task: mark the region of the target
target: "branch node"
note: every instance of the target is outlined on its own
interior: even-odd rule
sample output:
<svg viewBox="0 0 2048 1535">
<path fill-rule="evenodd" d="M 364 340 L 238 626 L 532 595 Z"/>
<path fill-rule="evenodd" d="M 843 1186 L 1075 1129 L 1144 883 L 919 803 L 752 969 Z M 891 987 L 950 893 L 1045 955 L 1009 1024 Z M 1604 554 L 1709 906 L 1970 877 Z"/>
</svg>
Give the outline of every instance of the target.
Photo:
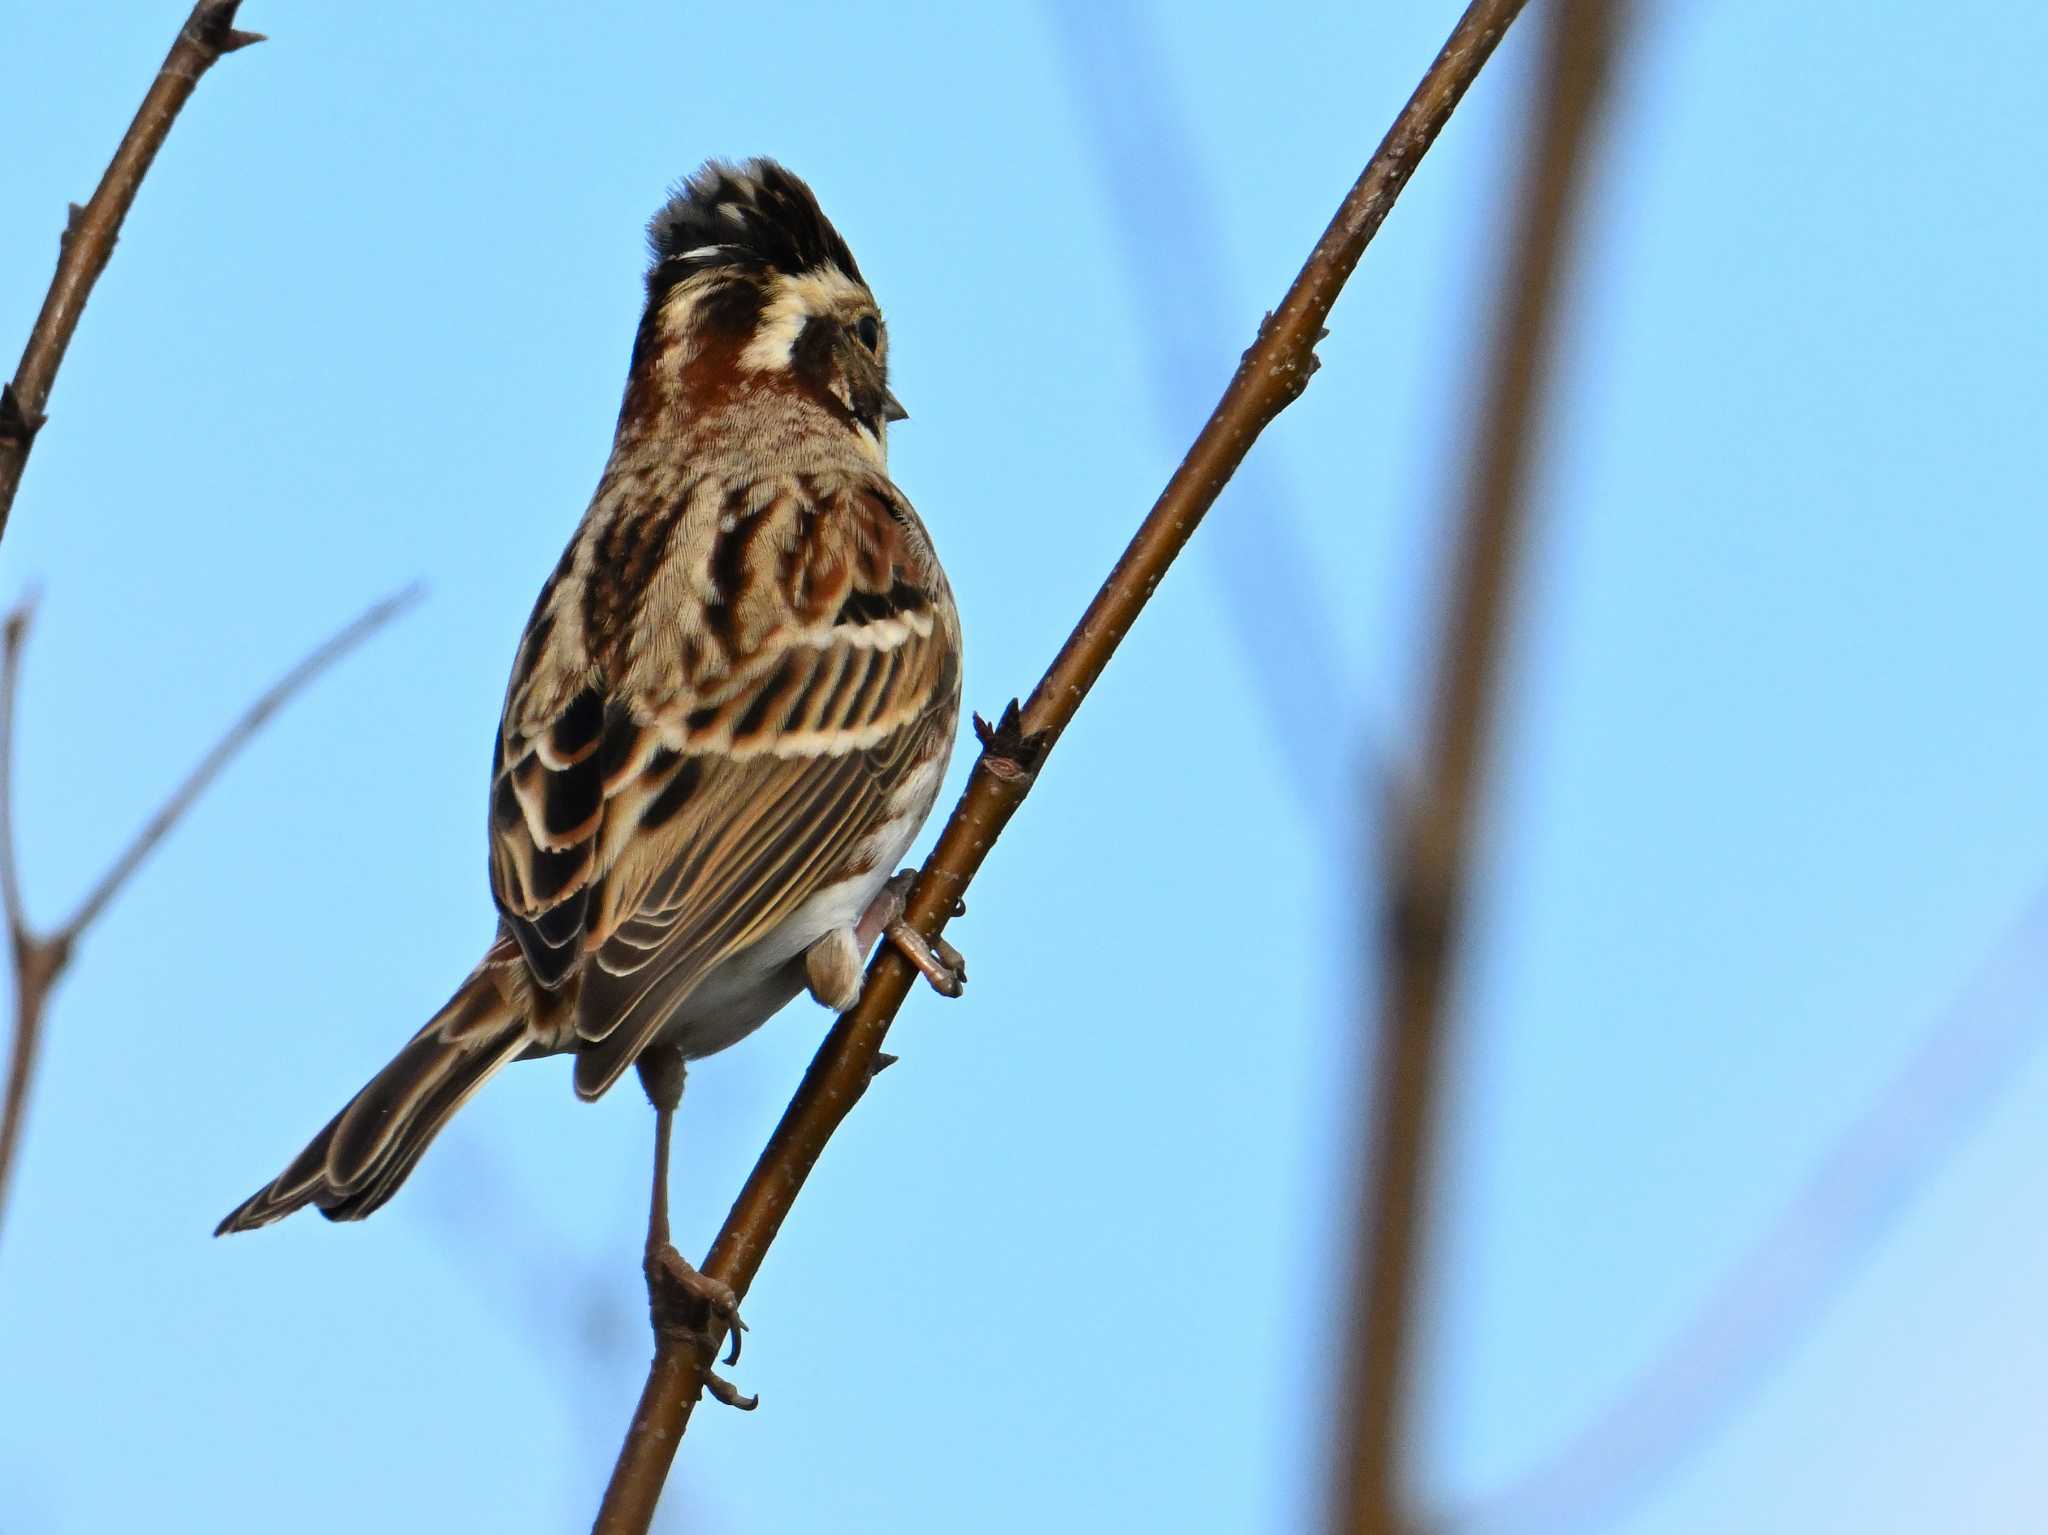
<svg viewBox="0 0 2048 1535">
<path fill-rule="evenodd" d="M 1263 315 L 1259 323 L 1254 340 L 1241 353 L 1240 366 L 1249 366 L 1254 362 L 1255 356 L 1263 346 L 1275 318 L 1274 311 L 1268 310 Z"/>
<path fill-rule="evenodd" d="M 0 627 L 0 637 L 8 649 L 16 649 L 22 646 L 40 600 L 40 593 L 32 587 L 23 594 L 15 607 L 9 611 Z M 0 395 L 4 395 L 8 386 L 0 385 Z"/>
<path fill-rule="evenodd" d="M 0 384 L 0 441 L 15 444 L 26 451 L 47 419 L 44 413 L 28 411 L 11 381 Z M 10 625 L 16 621 L 10 617 Z"/>
<path fill-rule="evenodd" d="M 188 34 L 194 44 L 216 57 L 222 56 L 267 39 L 264 34 L 238 30 L 233 25 L 241 0 L 213 0 L 194 12 L 188 27 Z"/>
<path fill-rule="evenodd" d="M 1280 389 L 1271 414 L 1276 416 L 1301 397 L 1311 379 L 1321 366 L 1321 360 L 1312 349 L 1286 356 L 1273 365 L 1273 376 Z"/>
<path fill-rule="evenodd" d="M 1024 732 L 1019 702 L 1013 697 L 994 726 L 977 713 L 973 715 L 973 727 L 983 749 L 981 764 L 990 774 L 1004 783 L 1022 787 L 1030 784 L 1051 743 L 1045 731 Z"/>
<path fill-rule="evenodd" d="M 67 202 L 67 214 L 64 228 L 60 233 L 60 262 L 66 254 L 85 216 L 86 210 L 85 205 L 75 202 Z"/>
<path fill-rule="evenodd" d="M 69 962 L 76 934 L 64 931 L 40 938 L 24 928 L 18 928 L 13 935 L 14 953 L 20 988 L 35 995 L 47 995 Z"/>
</svg>

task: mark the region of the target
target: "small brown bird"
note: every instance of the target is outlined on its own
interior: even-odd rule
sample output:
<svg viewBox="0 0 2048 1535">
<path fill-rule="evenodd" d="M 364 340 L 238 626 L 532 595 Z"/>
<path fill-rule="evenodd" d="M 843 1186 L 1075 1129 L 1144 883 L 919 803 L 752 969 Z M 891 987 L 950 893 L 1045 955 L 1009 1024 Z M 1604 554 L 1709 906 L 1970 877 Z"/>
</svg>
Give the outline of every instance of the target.
<svg viewBox="0 0 2048 1535">
<path fill-rule="evenodd" d="M 594 1100 L 636 1063 L 657 1109 L 656 1193 L 648 1249 L 666 1248 L 665 1170 L 669 1120 L 682 1088 L 682 1062 L 731 1046 L 805 989 L 835 1011 L 855 1001 L 867 949 L 886 931 L 942 992 L 958 994 L 964 967 L 898 921 L 906 884 L 890 875 L 930 811 L 952 748 L 958 718 L 961 634 L 953 598 L 923 523 L 886 474 L 887 425 L 906 416 L 887 384 L 887 330 L 849 249 L 804 183 L 777 163 L 708 164 L 651 221 L 652 263 L 613 449 L 586 514 L 535 605 L 516 655 L 494 752 L 489 813 L 490 872 L 500 935 L 454 995 L 284 1171 L 222 1221 L 219 1233 L 257 1228 L 310 1204 L 334 1220 L 362 1219 L 389 1199 L 449 1117 L 498 1069 L 515 1060 L 573 1052 L 575 1091 Z"/>
</svg>

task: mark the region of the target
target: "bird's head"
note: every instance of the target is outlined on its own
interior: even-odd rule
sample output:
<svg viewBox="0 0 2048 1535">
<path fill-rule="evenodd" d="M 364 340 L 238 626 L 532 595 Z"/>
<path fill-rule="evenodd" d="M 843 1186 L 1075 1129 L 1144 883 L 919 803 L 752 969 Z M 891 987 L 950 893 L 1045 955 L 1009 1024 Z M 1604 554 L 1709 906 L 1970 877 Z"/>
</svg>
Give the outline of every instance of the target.
<svg viewBox="0 0 2048 1535">
<path fill-rule="evenodd" d="M 856 435 L 879 463 L 884 454 L 887 425 L 907 415 L 887 385 L 887 328 L 850 250 L 805 183 L 771 159 L 756 159 L 737 165 L 714 161 L 695 173 L 651 221 L 647 304 L 639 330 L 623 417 L 652 416 L 676 409 L 697 418 L 759 390 L 786 391 L 807 399 Z"/>
</svg>

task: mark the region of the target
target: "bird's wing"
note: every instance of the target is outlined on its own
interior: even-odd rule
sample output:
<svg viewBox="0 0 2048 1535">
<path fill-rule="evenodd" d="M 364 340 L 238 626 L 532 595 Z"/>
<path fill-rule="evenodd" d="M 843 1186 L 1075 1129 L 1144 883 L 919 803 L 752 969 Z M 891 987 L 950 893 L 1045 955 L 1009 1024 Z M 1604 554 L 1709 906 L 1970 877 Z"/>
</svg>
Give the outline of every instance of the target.
<svg viewBox="0 0 2048 1535">
<path fill-rule="evenodd" d="M 886 487 L 821 488 L 805 479 L 768 498 L 741 497 L 681 559 L 694 597 L 656 619 L 625 604 L 632 643 L 592 644 L 586 599 L 577 644 L 568 644 L 559 620 L 515 671 L 492 798 L 492 874 L 500 909 L 539 984 L 555 991 L 577 976 L 578 1092 L 595 1098 L 641 1053 L 681 1000 L 718 962 L 772 932 L 817 891 L 873 868 L 910 813 L 897 789 L 942 771 L 958 710 L 958 632 L 949 596 L 914 517 Z M 664 665 L 646 650 L 670 644 L 686 662 Z"/>
</svg>

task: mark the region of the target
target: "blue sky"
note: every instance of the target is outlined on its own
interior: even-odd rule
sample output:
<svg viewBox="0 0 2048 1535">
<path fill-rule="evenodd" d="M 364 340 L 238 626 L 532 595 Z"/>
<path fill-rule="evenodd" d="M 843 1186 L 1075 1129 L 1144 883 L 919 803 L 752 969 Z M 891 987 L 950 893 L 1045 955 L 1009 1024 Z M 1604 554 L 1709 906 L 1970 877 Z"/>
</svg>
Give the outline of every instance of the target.
<svg viewBox="0 0 2048 1535">
<path fill-rule="evenodd" d="M 276 721 L 91 935 L 58 999 L 0 1259 L 0 1502 L 10 1531 L 577 1527 L 589 1517 L 645 1365 L 637 1263 L 650 1117 L 632 1092 L 580 1106 L 559 1063 L 517 1068 L 467 1108 L 396 1203 L 362 1227 L 303 1220 L 227 1243 L 208 1235 L 439 1003 L 489 936 L 482 776 L 516 632 L 602 465 L 637 308 L 643 220 L 707 154 L 775 153 L 813 182 L 888 309 L 904 426 L 892 467 L 933 528 L 967 616 L 967 698 L 986 714 L 1034 681 L 1453 19 L 1452 6 L 1128 6 L 444 7 L 395 20 L 249 0 L 243 22 L 274 37 L 208 77 L 144 190 L 64 368 L 0 558 L 0 597 L 43 586 L 22 697 L 17 816 L 31 907 L 54 921 L 235 712 L 292 659 L 381 593 L 423 578 L 429 599 Z M 1555 399 L 1488 819 L 1429 1282 L 1418 1490 L 1490 1531 L 2029 1530 L 2042 1522 L 2043 1222 L 2048 815 L 2038 420 L 2047 365 L 2039 13 L 1970 0 L 1945 8 L 1646 5 L 1609 125 Z M 698 1415 L 665 1514 L 690 1530 L 1303 1529 L 1321 1501 L 1361 1059 L 1359 809 L 1413 761 L 1413 720 L 1536 28 L 1523 23 L 1426 163 L 1335 313 L 1313 388 L 1267 435 L 1088 703 L 955 926 L 975 978 L 963 1003 L 915 997 L 891 1041 L 902 1057 L 834 1142 L 754 1289 L 742 1382 L 762 1410 Z M 0 63 L 0 339 L 26 334 L 68 201 L 86 195 L 177 23 L 177 5 L 25 8 Z M 692 1075 L 676 1162 L 678 1237 L 702 1249 L 824 1028 L 803 1004 Z M 1560 1499 L 1540 1479 L 1733 1282 L 1743 1324 L 1708 1337 L 1683 1431 L 1633 1441 Z"/>
</svg>

